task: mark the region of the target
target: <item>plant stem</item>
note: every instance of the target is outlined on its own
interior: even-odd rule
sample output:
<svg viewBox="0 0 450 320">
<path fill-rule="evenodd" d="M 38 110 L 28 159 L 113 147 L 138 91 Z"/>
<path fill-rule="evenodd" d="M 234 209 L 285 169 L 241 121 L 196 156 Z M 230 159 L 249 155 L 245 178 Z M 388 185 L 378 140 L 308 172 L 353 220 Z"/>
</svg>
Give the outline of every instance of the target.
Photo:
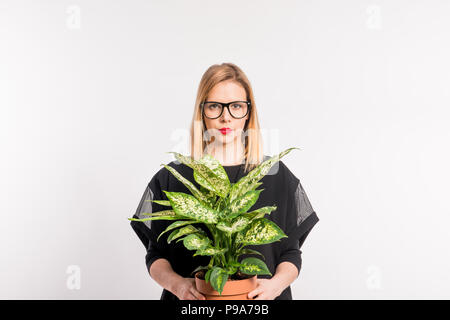
<svg viewBox="0 0 450 320">
<path fill-rule="evenodd" d="M 232 255 L 232 241 L 231 236 L 228 236 L 227 239 L 227 260 L 230 262 Z"/>
<path fill-rule="evenodd" d="M 205 224 L 212 235 L 213 237 L 213 242 L 215 246 L 216 244 L 216 233 L 212 224 Z"/>
</svg>

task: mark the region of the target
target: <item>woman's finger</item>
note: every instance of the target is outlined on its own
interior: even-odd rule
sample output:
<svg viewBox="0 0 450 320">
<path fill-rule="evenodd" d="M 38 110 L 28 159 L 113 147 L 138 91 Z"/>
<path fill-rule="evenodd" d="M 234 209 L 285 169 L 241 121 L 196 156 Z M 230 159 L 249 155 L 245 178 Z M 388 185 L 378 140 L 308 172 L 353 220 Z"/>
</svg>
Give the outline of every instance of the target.
<svg viewBox="0 0 450 320">
<path fill-rule="evenodd" d="M 260 294 L 253 300 L 267 300 L 266 296 L 264 294 Z"/>
<path fill-rule="evenodd" d="M 191 294 L 196 298 L 194 299 L 201 300 L 206 300 L 204 296 L 199 292 L 195 289 L 193 288 L 190 290 Z"/>
<path fill-rule="evenodd" d="M 253 298 L 257 295 L 259 295 L 262 291 L 258 286 L 257 288 L 250 292 L 249 291 L 248 298 L 252 299 Z"/>
</svg>

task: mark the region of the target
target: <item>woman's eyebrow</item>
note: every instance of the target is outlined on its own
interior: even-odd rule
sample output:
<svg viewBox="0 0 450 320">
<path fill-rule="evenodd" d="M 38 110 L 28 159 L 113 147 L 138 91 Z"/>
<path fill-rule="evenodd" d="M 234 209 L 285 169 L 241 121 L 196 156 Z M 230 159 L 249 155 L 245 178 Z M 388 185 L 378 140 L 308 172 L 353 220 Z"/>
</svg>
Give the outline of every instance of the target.
<svg viewBox="0 0 450 320">
<path fill-rule="evenodd" d="M 221 103 L 224 104 L 234 102 L 243 101 L 247 101 L 245 100 L 233 100 L 229 102 L 223 102 L 208 100 L 204 101 L 207 102 Z"/>
</svg>

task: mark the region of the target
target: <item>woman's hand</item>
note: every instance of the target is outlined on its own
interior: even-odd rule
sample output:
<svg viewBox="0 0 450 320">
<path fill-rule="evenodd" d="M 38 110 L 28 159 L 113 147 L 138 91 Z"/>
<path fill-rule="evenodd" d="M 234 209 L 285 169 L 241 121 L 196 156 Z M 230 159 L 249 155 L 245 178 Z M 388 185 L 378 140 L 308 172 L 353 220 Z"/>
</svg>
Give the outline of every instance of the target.
<svg viewBox="0 0 450 320">
<path fill-rule="evenodd" d="M 196 289 L 195 282 L 194 278 L 181 278 L 178 283 L 176 283 L 175 289 L 173 293 L 181 300 L 206 300 L 204 296 Z"/>
<path fill-rule="evenodd" d="M 281 293 L 279 284 L 276 280 L 272 278 L 273 279 L 257 279 L 258 284 L 256 288 L 248 294 L 248 298 L 256 300 L 272 300 L 279 296 Z"/>
</svg>

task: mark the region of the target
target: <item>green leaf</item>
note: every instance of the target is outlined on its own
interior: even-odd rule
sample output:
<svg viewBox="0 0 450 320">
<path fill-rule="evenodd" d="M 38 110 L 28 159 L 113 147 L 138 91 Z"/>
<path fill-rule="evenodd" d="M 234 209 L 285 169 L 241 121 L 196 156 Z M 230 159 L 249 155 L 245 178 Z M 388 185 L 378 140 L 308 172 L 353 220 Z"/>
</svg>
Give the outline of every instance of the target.
<svg viewBox="0 0 450 320">
<path fill-rule="evenodd" d="M 262 256 L 265 261 L 265 258 L 263 254 L 258 251 L 252 249 L 246 248 L 243 249 L 238 252 L 238 256 L 246 254 L 253 254 Z"/>
<path fill-rule="evenodd" d="M 251 190 L 246 193 L 243 195 L 237 198 L 232 202 L 230 203 L 229 208 L 230 211 L 232 216 L 234 216 L 245 212 L 253 206 L 258 199 L 260 193 L 265 189 L 262 189 L 258 190 Z"/>
<path fill-rule="evenodd" d="M 157 239 L 158 242 L 159 240 L 159 238 L 165 233 L 176 228 L 187 225 L 195 223 L 198 223 L 195 221 L 176 221 L 168 226 L 163 232 L 161 232 Z"/>
<path fill-rule="evenodd" d="M 194 161 L 195 160 L 191 157 L 182 155 L 182 154 L 175 152 L 167 152 L 165 153 L 170 153 L 174 154 L 175 158 L 182 163 L 188 166 L 190 166 Z"/>
<path fill-rule="evenodd" d="M 167 240 L 168 244 L 169 243 L 174 240 L 183 236 L 188 235 L 199 232 L 199 229 L 198 229 L 191 225 L 188 225 L 178 230 L 174 230 L 169 236 Z"/>
<path fill-rule="evenodd" d="M 210 279 L 211 285 L 214 289 L 214 290 L 218 291 L 220 295 L 223 291 L 225 284 L 228 279 L 228 273 L 223 269 L 219 267 L 213 267 L 210 275 Z"/>
<path fill-rule="evenodd" d="M 204 187 L 200 185 L 200 190 L 203 194 L 208 200 L 208 204 L 210 207 L 215 209 L 214 204 L 215 206 L 217 196 L 216 195 L 213 191 L 209 190 Z"/>
<path fill-rule="evenodd" d="M 169 153 L 173 153 L 177 160 L 192 168 L 194 171 L 193 175 L 196 182 L 200 185 L 220 196 L 225 197 L 229 193 L 230 189 L 230 183 L 226 172 L 217 160 L 209 156 L 205 156 L 197 161 L 196 161 L 190 157 L 183 156 L 183 155 L 176 152 L 167 152 Z"/>
<path fill-rule="evenodd" d="M 171 210 L 165 210 L 161 211 L 152 213 L 141 213 L 144 215 L 150 216 L 152 217 L 139 219 L 133 218 L 128 218 L 128 220 L 135 221 L 139 221 L 141 222 L 153 220 L 174 220 L 185 219 L 184 217 L 176 214 L 175 211 Z"/>
<path fill-rule="evenodd" d="M 212 192 L 217 195 L 224 197 L 228 194 L 229 190 L 230 189 L 226 189 L 226 183 L 218 177 L 210 170 L 203 165 L 197 164 L 193 166 L 194 171 L 193 176 L 196 182 Z"/>
<path fill-rule="evenodd" d="M 222 211 L 225 207 L 226 206 L 226 202 L 225 198 L 222 198 L 220 197 L 216 204 L 215 203 L 214 209 L 218 211 L 218 212 Z"/>
<path fill-rule="evenodd" d="M 266 264 L 261 260 L 257 258 L 251 257 L 249 258 L 243 259 L 241 262 L 240 271 L 246 274 L 253 275 L 272 275 L 269 270 Z"/>
<path fill-rule="evenodd" d="M 236 273 L 238 269 L 238 267 L 237 266 L 229 265 L 226 270 L 226 271 L 228 275 L 232 275 Z"/>
<path fill-rule="evenodd" d="M 208 154 L 206 154 L 201 158 L 193 165 L 194 173 L 194 179 L 200 184 L 215 194 L 219 195 L 222 197 L 226 196 L 229 193 L 231 186 L 228 176 L 225 170 L 218 160 Z"/>
<path fill-rule="evenodd" d="M 208 198 L 200 191 L 195 187 L 195 185 L 185 178 L 176 170 L 168 165 L 162 164 L 169 171 L 181 182 L 185 185 L 192 194 L 195 197 L 201 202 L 206 205 L 210 204 L 209 203 Z"/>
<path fill-rule="evenodd" d="M 293 147 L 295 148 L 290 148 L 284 151 L 279 154 L 272 157 L 263 162 L 258 166 L 249 172 L 246 176 L 242 177 L 239 181 L 232 186 L 230 192 L 230 202 L 234 201 L 236 198 L 252 189 L 258 181 L 268 173 L 271 167 L 285 155 L 294 149 L 300 149 Z"/>
<path fill-rule="evenodd" d="M 231 186 L 228 175 L 227 174 L 225 170 L 218 160 L 208 154 L 205 154 L 198 162 L 204 165 L 214 173 L 222 182 L 223 186 L 222 185 L 225 195 L 228 194 L 229 190 L 230 190 Z"/>
<path fill-rule="evenodd" d="M 250 224 L 243 232 L 242 236 L 239 240 L 242 244 L 247 245 L 256 245 L 272 243 L 288 236 L 273 222 L 265 218 L 261 218 L 253 221 Z"/>
<path fill-rule="evenodd" d="M 216 255 L 225 253 L 228 249 L 226 248 L 222 248 L 222 249 L 210 246 L 210 247 L 203 249 L 197 250 L 194 256 L 214 256 Z"/>
<path fill-rule="evenodd" d="M 177 214 L 172 210 L 162 210 L 162 211 L 146 213 L 141 213 L 141 215 L 152 216 L 164 216 L 169 215 L 174 216 Z"/>
<path fill-rule="evenodd" d="M 273 211 L 277 209 L 277 206 L 266 206 L 244 214 L 242 215 L 251 220 L 261 219 L 259 218 L 264 218 L 266 214 L 270 214 Z"/>
<path fill-rule="evenodd" d="M 184 240 L 185 237 L 183 237 L 179 238 L 176 242 L 177 243 L 181 241 L 185 241 Z"/>
<path fill-rule="evenodd" d="M 161 205 L 166 206 L 171 206 L 170 202 L 167 200 L 145 200 L 145 202 L 154 202 Z"/>
<path fill-rule="evenodd" d="M 249 186 L 248 189 L 249 190 L 254 190 L 258 187 L 264 183 L 261 182 L 255 182 Z"/>
<path fill-rule="evenodd" d="M 191 234 L 184 238 L 183 243 L 185 247 L 189 250 L 199 250 L 207 248 L 210 244 L 210 240 L 208 237 L 200 235 L 196 233 L 197 234 Z"/>
<path fill-rule="evenodd" d="M 206 282 L 210 282 L 210 277 L 212 270 L 213 269 L 209 269 L 206 273 L 205 276 L 205 280 Z"/>
<path fill-rule="evenodd" d="M 206 233 L 202 230 L 198 229 L 198 231 L 199 232 L 195 233 L 202 237 L 207 237 Z M 175 242 L 177 243 L 181 241 L 184 241 L 184 238 L 188 236 L 189 234 L 185 235 L 181 236 L 183 237 L 177 238 L 179 239 Z"/>
<path fill-rule="evenodd" d="M 225 221 L 219 222 L 216 226 L 216 228 L 227 233 L 228 234 L 232 234 L 236 232 L 238 232 L 244 229 L 250 222 L 251 221 L 247 218 L 242 216 L 236 218 L 230 222 Z"/>
<path fill-rule="evenodd" d="M 191 219 L 210 224 L 218 222 L 219 213 L 211 208 L 204 205 L 198 200 L 194 196 L 190 195 L 180 192 L 170 192 L 163 190 L 172 205 L 174 212 L 178 215 L 190 218 Z"/>
</svg>

